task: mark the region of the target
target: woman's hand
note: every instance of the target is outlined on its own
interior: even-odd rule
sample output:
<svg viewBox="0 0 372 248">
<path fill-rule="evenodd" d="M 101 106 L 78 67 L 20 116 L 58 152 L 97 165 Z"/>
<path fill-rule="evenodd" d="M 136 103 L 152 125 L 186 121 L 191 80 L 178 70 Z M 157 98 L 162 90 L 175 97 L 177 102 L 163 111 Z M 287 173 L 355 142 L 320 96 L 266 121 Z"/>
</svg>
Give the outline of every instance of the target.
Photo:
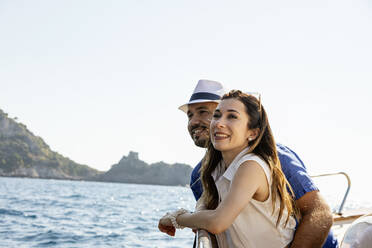
<svg viewBox="0 0 372 248">
<path fill-rule="evenodd" d="M 172 223 L 169 217 L 167 217 L 167 214 L 160 219 L 158 224 L 158 228 L 160 231 L 165 233 L 171 236 L 175 236 L 176 229 L 175 228 L 172 224 Z"/>
</svg>

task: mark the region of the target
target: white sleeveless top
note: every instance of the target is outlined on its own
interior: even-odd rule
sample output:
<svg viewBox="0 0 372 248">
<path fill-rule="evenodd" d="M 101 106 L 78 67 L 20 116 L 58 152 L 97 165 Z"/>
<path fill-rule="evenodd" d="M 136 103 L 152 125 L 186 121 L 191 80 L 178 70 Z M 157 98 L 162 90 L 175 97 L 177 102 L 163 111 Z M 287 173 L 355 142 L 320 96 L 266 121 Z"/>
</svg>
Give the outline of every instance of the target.
<svg viewBox="0 0 372 248">
<path fill-rule="evenodd" d="M 263 202 L 252 199 L 244 209 L 240 213 L 229 228 L 216 236 L 219 247 L 223 248 L 227 247 L 231 248 L 235 247 L 240 248 L 251 248 L 256 247 L 275 248 L 286 247 L 292 241 L 296 225 L 294 217 L 290 217 L 286 227 L 284 227 L 285 222 L 288 215 L 287 209 L 285 208 L 278 227 L 276 227 L 276 223 L 279 212 L 280 200 L 277 198 L 275 211 L 272 215 L 272 200 L 271 191 L 269 188 L 269 197 Z M 265 173 L 270 189 L 272 181 L 270 168 L 266 162 L 258 156 L 252 153 L 246 154 L 248 147 L 237 156 L 224 173 L 223 170 L 223 165 L 220 163 L 212 174 L 216 184 L 221 202 L 226 197 L 229 191 L 231 183 L 237 170 L 242 163 L 246 161 L 255 161 L 261 166 Z"/>
</svg>

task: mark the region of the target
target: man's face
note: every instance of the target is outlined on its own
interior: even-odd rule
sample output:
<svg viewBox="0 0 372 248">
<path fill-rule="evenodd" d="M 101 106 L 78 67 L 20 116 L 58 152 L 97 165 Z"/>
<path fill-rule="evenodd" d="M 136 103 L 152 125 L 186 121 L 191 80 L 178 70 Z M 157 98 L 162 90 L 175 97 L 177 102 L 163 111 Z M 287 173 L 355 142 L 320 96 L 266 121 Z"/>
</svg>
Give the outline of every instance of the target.
<svg viewBox="0 0 372 248">
<path fill-rule="evenodd" d="M 214 111 L 218 104 L 214 102 L 206 102 L 204 103 L 196 103 L 188 105 L 188 109 L 187 113 L 188 119 L 188 131 L 196 146 L 202 147 L 206 147 L 207 143 L 209 139 L 209 130 L 210 124 Z"/>
</svg>

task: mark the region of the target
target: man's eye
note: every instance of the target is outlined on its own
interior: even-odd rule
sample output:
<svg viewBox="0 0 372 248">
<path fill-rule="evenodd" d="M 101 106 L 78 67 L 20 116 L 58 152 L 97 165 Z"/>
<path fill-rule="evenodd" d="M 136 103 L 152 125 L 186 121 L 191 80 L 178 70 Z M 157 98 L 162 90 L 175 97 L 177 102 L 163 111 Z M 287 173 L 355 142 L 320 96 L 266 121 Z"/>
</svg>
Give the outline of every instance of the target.
<svg viewBox="0 0 372 248">
<path fill-rule="evenodd" d="M 189 121 L 191 119 L 193 115 L 191 114 L 189 114 L 188 117 Z"/>
<path fill-rule="evenodd" d="M 207 114 L 210 112 L 203 110 L 201 111 L 199 111 L 199 113 L 200 115 Z"/>
</svg>

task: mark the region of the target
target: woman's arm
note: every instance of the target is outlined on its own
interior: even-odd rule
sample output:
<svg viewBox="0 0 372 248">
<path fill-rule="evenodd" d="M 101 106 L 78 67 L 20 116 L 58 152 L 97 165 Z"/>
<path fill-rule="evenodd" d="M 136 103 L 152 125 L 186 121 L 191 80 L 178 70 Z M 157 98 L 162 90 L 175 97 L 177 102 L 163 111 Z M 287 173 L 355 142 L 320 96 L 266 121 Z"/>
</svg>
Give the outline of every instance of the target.
<svg viewBox="0 0 372 248">
<path fill-rule="evenodd" d="M 238 169 L 232 181 L 231 188 L 226 197 L 218 206 L 215 210 L 204 210 L 194 213 L 188 213 L 177 216 L 177 222 L 179 225 L 191 228 L 204 229 L 214 234 L 217 234 L 222 232 L 228 228 L 239 214 L 247 205 L 254 196 L 266 199 L 269 195 L 269 188 L 263 168 L 255 161 L 245 161 Z"/>
</svg>

